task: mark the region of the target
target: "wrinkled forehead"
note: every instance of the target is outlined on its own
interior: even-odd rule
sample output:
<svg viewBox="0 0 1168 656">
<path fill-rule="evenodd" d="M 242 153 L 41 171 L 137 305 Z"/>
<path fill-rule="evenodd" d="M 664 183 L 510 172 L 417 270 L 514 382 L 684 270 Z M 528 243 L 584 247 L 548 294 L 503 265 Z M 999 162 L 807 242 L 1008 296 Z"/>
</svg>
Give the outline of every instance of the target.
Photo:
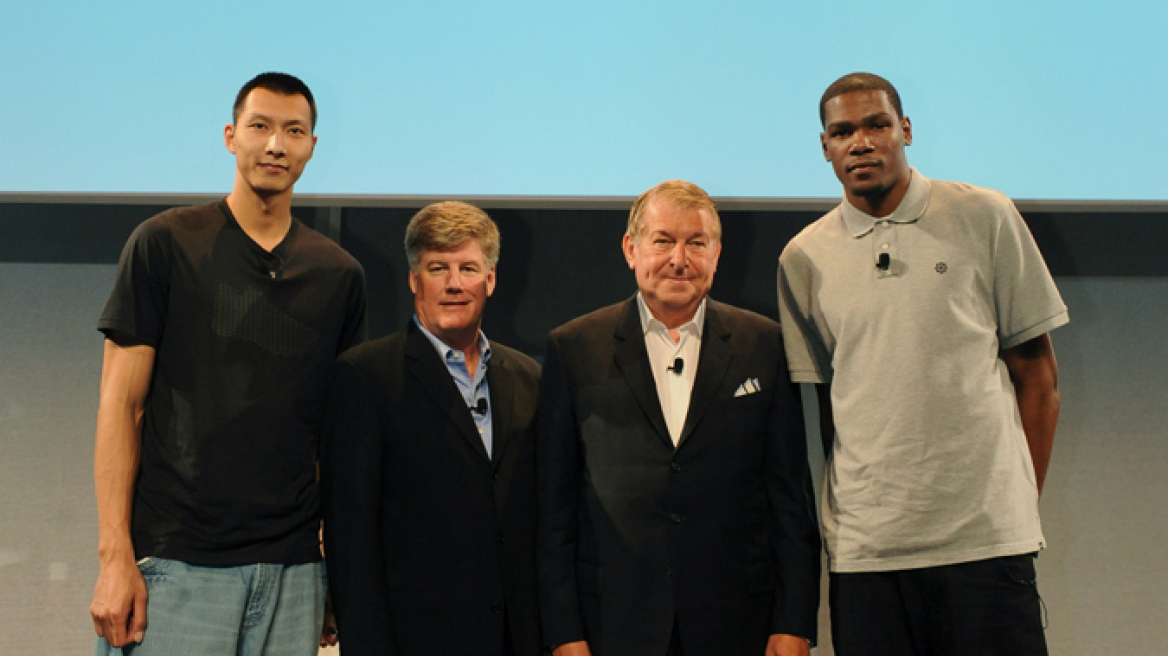
<svg viewBox="0 0 1168 656">
<path fill-rule="evenodd" d="M 646 207 L 643 218 L 642 236 L 649 236 L 656 233 L 663 233 L 678 238 L 690 238 L 696 236 L 705 236 L 711 239 L 720 239 L 721 226 L 716 214 L 708 208 L 698 205 L 680 203 L 668 198 L 657 198 Z"/>
</svg>

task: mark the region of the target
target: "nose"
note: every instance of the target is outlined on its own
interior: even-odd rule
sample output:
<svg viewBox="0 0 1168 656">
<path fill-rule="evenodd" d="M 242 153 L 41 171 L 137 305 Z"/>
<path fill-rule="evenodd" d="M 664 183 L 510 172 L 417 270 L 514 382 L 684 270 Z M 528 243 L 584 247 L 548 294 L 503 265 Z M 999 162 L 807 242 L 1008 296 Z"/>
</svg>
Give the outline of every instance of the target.
<svg viewBox="0 0 1168 656">
<path fill-rule="evenodd" d="M 869 134 L 864 130 L 856 130 L 855 137 L 851 149 L 851 153 L 860 154 L 872 151 L 873 147 Z"/>
<path fill-rule="evenodd" d="M 284 152 L 283 140 L 280 130 L 273 131 L 267 142 L 265 149 L 268 153 L 275 155 L 282 155 Z"/>
<path fill-rule="evenodd" d="M 678 241 L 674 246 L 674 247 L 670 254 L 670 264 L 676 269 L 684 269 L 687 265 L 688 257 L 687 244 L 683 241 Z"/>
<path fill-rule="evenodd" d="M 447 291 L 452 293 L 456 293 L 462 290 L 461 275 L 457 269 L 452 269 L 448 274 L 446 278 L 446 282 L 445 286 Z"/>
</svg>

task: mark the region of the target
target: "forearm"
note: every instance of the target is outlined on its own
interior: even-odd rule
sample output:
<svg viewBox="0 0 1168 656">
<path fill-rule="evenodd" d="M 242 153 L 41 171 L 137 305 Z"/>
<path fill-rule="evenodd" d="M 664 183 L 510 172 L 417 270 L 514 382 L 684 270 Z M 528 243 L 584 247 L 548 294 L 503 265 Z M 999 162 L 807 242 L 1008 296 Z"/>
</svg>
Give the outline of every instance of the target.
<svg viewBox="0 0 1168 656">
<path fill-rule="evenodd" d="M 132 435 L 124 429 L 123 425 L 136 426 L 124 418 L 105 418 L 108 428 L 102 429 L 103 419 L 99 411 L 99 427 L 95 445 L 95 460 L 94 471 L 98 516 L 99 540 L 99 556 L 103 564 L 115 559 L 135 559 L 131 539 L 131 520 L 134 485 L 140 460 L 140 443 L 136 430 Z"/>
<path fill-rule="evenodd" d="M 115 559 L 134 561 L 130 530 L 134 488 L 140 462 L 141 444 L 141 423 L 153 360 L 153 350 L 146 346 L 122 347 L 106 340 L 95 440 L 94 475 L 99 531 L 99 554 L 103 564 Z"/>
<path fill-rule="evenodd" d="M 1057 386 L 1029 386 L 1017 390 L 1018 406 L 1035 473 L 1037 486 L 1040 494 L 1043 488 L 1052 452 L 1054 437 L 1061 406 L 1060 396 Z"/>
<path fill-rule="evenodd" d="M 1058 371 L 1052 344 L 1049 335 L 1044 335 L 1004 351 L 1003 356 L 1013 382 L 1020 416 L 1033 464 L 1038 491 L 1042 491 L 1051 455 L 1061 403 L 1058 386 Z"/>
</svg>

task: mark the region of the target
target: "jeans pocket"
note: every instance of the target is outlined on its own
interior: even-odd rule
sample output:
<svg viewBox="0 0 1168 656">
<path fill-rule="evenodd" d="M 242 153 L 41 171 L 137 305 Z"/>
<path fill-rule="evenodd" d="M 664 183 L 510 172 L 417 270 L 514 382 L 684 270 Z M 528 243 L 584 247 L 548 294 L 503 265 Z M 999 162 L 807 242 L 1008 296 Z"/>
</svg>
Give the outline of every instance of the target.
<svg viewBox="0 0 1168 656">
<path fill-rule="evenodd" d="M 165 578 L 171 568 L 173 561 L 166 559 L 151 557 L 144 557 L 138 561 L 138 567 L 143 576 L 147 580 L 159 580 Z"/>
</svg>

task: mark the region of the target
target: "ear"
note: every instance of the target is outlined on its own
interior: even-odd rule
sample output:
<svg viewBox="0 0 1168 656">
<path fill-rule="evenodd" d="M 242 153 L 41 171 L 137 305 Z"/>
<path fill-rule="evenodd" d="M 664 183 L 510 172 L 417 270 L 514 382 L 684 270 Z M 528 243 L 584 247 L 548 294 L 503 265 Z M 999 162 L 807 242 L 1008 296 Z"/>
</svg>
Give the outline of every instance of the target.
<svg viewBox="0 0 1168 656">
<path fill-rule="evenodd" d="M 634 253 L 635 244 L 632 237 L 626 233 L 623 238 L 622 243 L 622 247 L 629 269 L 635 269 L 635 251 Z"/>
<path fill-rule="evenodd" d="M 827 136 L 826 132 L 821 132 L 820 137 L 821 147 L 826 161 L 831 161 L 831 156 L 828 147 Z"/>
<path fill-rule="evenodd" d="M 716 272 L 719 259 L 722 248 L 722 243 L 720 239 L 715 242 L 715 250 L 714 254 L 711 259 L 710 273 L 711 275 Z"/>
<path fill-rule="evenodd" d="M 487 292 L 488 297 L 492 295 L 496 285 L 496 267 L 492 267 L 487 274 L 486 278 Z"/>
<path fill-rule="evenodd" d="M 418 287 L 417 274 L 414 269 L 411 268 L 408 273 L 408 282 L 412 293 L 416 295 L 418 291 Z"/>
<path fill-rule="evenodd" d="M 235 126 L 232 124 L 227 124 L 224 129 L 224 138 L 225 146 L 230 153 L 235 153 L 234 139 L 235 135 Z"/>
<path fill-rule="evenodd" d="M 909 118 L 906 116 L 902 118 L 901 123 L 902 130 L 904 134 L 904 142 L 906 146 L 912 144 L 912 131 L 911 122 Z"/>
</svg>

